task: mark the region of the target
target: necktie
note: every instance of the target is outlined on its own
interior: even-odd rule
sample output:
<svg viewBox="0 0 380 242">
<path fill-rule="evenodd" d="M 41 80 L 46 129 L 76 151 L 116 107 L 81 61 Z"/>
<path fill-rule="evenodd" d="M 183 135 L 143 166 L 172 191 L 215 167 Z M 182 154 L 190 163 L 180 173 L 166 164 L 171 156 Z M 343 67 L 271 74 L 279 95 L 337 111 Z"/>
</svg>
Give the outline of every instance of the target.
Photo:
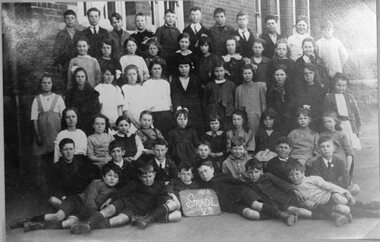
<svg viewBox="0 0 380 242">
<path fill-rule="evenodd" d="M 197 27 L 195 25 L 194 28 L 195 35 L 197 35 L 198 31 L 197 32 Z"/>
<path fill-rule="evenodd" d="M 97 34 L 96 29 L 96 27 L 92 27 L 93 29 L 93 34 Z"/>
<path fill-rule="evenodd" d="M 164 169 L 163 165 L 164 164 L 160 163 L 160 168 L 163 169 Z"/>
<path fill-rule="evenodd" d="M 247 40 L 246 35 L 246 31 L 245 31 L 241 34 L 243 34 L 243 38 L 246 42 Z"/>
</svg>

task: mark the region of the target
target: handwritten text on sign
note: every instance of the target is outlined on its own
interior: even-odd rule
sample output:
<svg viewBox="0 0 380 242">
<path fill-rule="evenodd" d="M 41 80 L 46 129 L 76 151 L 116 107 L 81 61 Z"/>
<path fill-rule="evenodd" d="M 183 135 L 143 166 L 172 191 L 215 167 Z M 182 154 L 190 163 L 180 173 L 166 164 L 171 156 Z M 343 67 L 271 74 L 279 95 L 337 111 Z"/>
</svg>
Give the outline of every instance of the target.
<svg viewBox="0 0 380 242">
<path fill-rule="evenodd" d="M 188 190 L 184 190 L 179 193 L 183 212 L 185 216 L 200 216 L 219 215 L 221 212 L 219 202 L 216 194 L 213 190 L 209 189 L 190 189 Z"/>
</svg>

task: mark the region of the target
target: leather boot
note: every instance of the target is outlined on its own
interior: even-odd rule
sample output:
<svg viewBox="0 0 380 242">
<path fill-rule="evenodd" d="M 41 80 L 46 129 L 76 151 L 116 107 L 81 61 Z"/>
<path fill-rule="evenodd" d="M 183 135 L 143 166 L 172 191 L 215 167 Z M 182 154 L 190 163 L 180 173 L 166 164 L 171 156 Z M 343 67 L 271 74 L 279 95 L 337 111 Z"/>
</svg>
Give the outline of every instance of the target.
<svg viewBox="0 0 380 242">
<path fill-rule="evenodd" d="M 330 213 L 332 214 L 330 215 L 336 226 L 340 227 L 341 226 L 348 223 L 349 219 L 344 215 L 339 213 L 333 212 L 334 213 Z"/>
</svg>

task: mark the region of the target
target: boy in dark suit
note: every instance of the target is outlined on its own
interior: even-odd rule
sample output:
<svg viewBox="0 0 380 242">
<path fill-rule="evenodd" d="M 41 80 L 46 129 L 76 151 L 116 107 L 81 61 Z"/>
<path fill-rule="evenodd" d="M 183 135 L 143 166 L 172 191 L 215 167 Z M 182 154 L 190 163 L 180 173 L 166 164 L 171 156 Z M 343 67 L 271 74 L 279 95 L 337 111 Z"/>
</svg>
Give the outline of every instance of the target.
<svg viewBox="0 0 380 242">
<path fill-rule="evenodd" d="M 93 57 L 98 58 L 102 56 L 101 47 L 101 42 L 108 38 L 109 38 L 109 34 L 107 30 L 103 28 L 98 25 L 100 17 L 100 12 L 101 11 L 96 8 L 91 8 L 86 12 L 90 26 L 84 30 L 83 29 L 82 35 L 86 37 L 89 41 L 90 49 L 89 47 L 88 54 Z"/>
<path fill-rule="evenodd" d="M 199 56 L 200 55 L 201 55 L 200 49 L 195 47 L 198 47 L 198 43 L 199 39 L 203 36 L 209 36 L 209 32 L 207 28 L 203 26 L 200 22 L 202 17 L 201 8 L 197 6 L 195 6 L 190 9 L 190 16 L 191 24 L 184 29 L 182 33 L 188 33 L 190 37 L 190 44 L 189 49 L 193 52 Z"/>
<path fill-rule="evenodd" d="M 145 52 L 147 48 L 147 43 L 154 35 L 154 33 L 146 29 L 146 16 L 142 13 L 137 13 L 135 17 L 135 22 L 136 30 L 130 37 L 135 39 L 137 43 L 138 48 L 136 53 L 144 58 L 145 58 L 146 54 Z"/>
<path fill-rule="evenodd" d="M 214 11 L 214 15 L 215 25 L 211 27 L 210 27 L 209 31 L 210 37 L 212 40 L 214 52 L 215 55 L 221 56 L 226 54 L 226 41 L 229 37 L 233 35 L 234 31 L 234 29 L 230 26 L 226 25 L 226 13 L 225 9 L 221 8 L 216 8 Z"/>
<path fill-rule="evenodd" d="M 265 16 L 266 32 L 260 35 L 261 39 L 265 40 L 265 44 L 263 53 L 261 54 L 264 56 L 271 59 L 274 57 L 275 47 L 278 39 L 282 38 L 282 36 L 281 35 L 277 33 L 277 22 L 278 20 L 276 16 L 272 15 Z"/>
<path fill-rule="evenodd" d="M 123 27 L 122 16 L 118 13 L 113 13 L 109 18 L 109 20 L 112 26 L 113 26 L 113 30 L 109 33 L 110 37 L 113 41 L 112 51 L 113 53 L 114 58 L 118 61 L 119 61 L 120 57 L 124 55 L 124 51 L 123 46 L 125 41 L 129 38 L 130 34 L 121 27 Z"/>
<path fill-rule="evenodd" d="M 238 24 L 238 28 L 235 30 L 234 35 L 237 40 L 239 48 L 238 47 L 238 51 L 242 56 L 243 57 L 250 58 L 253 54 L 253 49 L 252 51 L 253 44 L 255 37 L 253 33 L 250 29 L 247 28 L 248 24 L 248 14 L 242 11 L 237 14 L 236 20 Z"/>
<path fill-rule="evenodd" d="M 154 169 L 156 173 L 156 177 L 155 180 L 158 181 L 163 181 L 166 185 L 173 178 L 177 176 L 177 168 L 174 162 L 166 156 L 168 150 L 168 146 L 166 141 L 162 138 L 158 138 L 155 142 L 153 147 L 153 151 L 155 155 L 155 157 L 152 161 Z"/>
</svg>

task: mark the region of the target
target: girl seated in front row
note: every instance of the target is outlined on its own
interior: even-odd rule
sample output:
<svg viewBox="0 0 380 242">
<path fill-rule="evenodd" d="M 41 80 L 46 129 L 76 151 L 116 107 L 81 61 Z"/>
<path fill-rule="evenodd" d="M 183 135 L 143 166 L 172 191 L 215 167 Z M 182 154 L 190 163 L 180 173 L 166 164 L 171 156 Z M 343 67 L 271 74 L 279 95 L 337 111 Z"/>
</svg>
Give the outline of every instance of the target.
<svg viewBox="0 0 380 242">
<path fill-rule="evenodd" d="M 125 154 L 124 155 L 124 160 L 129 162 L 133 162 L 139 159 L 142 153 L 144 147 L 140 138 L 137 134 L 131 132 L 131 123 L 127 117 L 125 116 L 120 116 L 116 121 L 116 125 L 118 129 L 118 132 L 114 135 L 114 139 L 117 140 L 121 141 L 124 145 Z"/>
<path fill-rule="evenodd" d="M 305 106 L 298 109 L 297 114 L 297 120 L 300 128 L 295 129 L 288 134 L 288 137 L 291 141 L 293 145 L 292 150 L 290 154 L 290 158 L 296 159 L 304 166 L 310 164 L 310 159 L 314 156 L 318 155 L 318 142 L 319 136 L 317 132 L 309 128 L 309 126 L 312 120 L 311 117 L 311 108 L 305 105 Z"/>
<path fill-rule="evenodd" d="M 231 152 L 231 141 L 233 137 L 238 136 L 243 137 L 245 140 L 245 144 L 244 144 L 248 153 L 252 155 L 254 153 L 255 149 L 255 140 L 254 136 L 252 132 L 248 127 L 247 115 L 246 115 L 245 111 L 240 110 L 236 110 L 232 113 L 232 117 L 233 129 L 228 131 L 227 132 L 227 139 L 226 146 L 227 152 Z"/>
<path fill-rule="evenodd" d="M 140 115 L 140 119 L 141 127 L 140 129 L 136 131 L 136 133 L 140 138 L 142 142 L 144 147 L 143 150 L 142 159 L 147 160 L 151 159 L 149 158 L 154 158 L 154 153 L 153 149 L 154 147 L 154 143 L 156 139 L 160 138 L 164 139 L 164 138 L 159 130 L 153 127 L 153 115 L 151 111 L 145 110 Z"/>
<path fill-rule="evenodd" d="M 95 133 L 89 136 L 87 140 L 88 141 L 87 150 L 87 157 L 96 165 L 101 168 L 103 166 L 107 163 L 112 159 L 108 152 L 108 148 L 109 144 L 114 138 L 112 134 L 108 133 L 109 127 L 109 122 L 107 117 L 102 114 L 99 114 L 95 116 L 92 127 L 93 127 Z"/>
</svg>

